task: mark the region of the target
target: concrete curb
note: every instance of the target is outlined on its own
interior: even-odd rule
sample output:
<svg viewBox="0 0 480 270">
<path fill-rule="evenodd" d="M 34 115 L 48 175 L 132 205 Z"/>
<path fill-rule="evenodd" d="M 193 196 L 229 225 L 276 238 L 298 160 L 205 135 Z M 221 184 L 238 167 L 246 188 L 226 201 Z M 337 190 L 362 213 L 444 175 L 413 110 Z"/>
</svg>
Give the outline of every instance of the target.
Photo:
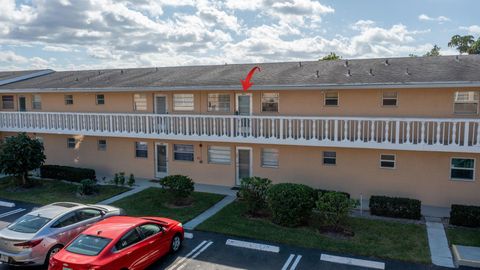
<svg viewBox="0 0 480 270">
<path fill-rule="evenodd" d="M 7 207 L 11 207 L 9 208 L 15 207 L 15 203 L 3 201 L 0 201 L 0 206 Z"/>
</svg>

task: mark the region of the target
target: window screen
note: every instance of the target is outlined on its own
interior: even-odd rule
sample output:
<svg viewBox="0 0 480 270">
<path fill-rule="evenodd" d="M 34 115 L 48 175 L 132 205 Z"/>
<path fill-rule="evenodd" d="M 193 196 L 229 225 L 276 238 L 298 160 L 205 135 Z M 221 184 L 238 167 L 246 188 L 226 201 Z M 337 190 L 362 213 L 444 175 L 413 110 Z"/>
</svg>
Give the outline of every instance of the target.
<svg viewBox="0 0 480 270">
<path fill-rule="evenodd" d="M 208 149 L 208 161 L 209 163 L 218 164 L 230 164 L 231 162 L 231 147 L 217 146 L 209 146 Z"/>
<path fill-rule="evenodd" d="M 194 161 L 194 147 L 193 145 L 183 144 L 174 144 L 174 160 L 183 161 Z"/>
<path fill-rule="evenodd" d="M 194 95 L 192 94 L 174 94 L 174 110 L 179 111 L 193 111 L 194 109 Z"/>
<path fill-rule="evenodd" d="M 278 149 L 267 148 L 263 148 L 265 149 L 262 149 L 261 163 L 262 167 L 264 167 L 277 168 L 279 165 L 279 153 Z"/>
</svg>

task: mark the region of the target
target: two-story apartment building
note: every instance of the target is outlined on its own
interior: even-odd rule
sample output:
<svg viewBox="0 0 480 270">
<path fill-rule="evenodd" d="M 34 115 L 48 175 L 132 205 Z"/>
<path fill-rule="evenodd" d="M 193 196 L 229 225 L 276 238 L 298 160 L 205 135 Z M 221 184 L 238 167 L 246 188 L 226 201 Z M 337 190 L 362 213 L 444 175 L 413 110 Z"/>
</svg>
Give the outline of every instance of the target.
<svg viewBox="0 0 480 270">
<path fill-rule="evenodd" d="M 173 174 L 187 174 L 199 183 L 232 186 L 238 185 L 241 177 L 252 176 L 268 177 L 275 182 L 297 182 L 320 188 L 347 191 L 355 197 L 375 195 L 403 196 L 420 199 L 425 205 L 448 206 L 453 203 L 480 204 L 480 190 L 478 162 L 480 147 L 479 95 L 480 91 L 480 56 L 444 56 L 432 57 L 346 60 L 230 65 L 48 72 L 29 78 L 13 79 L 0 84 L 1 107 L 0 116 L 0 136 L 5 137 L 24 131 L 43 140 L 48 163 L 94 168 L 100 176 L 122 171 L 144 178 L 158 178 Z M 262 70 L 253 77 L 254 85 L 249 91 L 242 91 L 240 81 L 254 65 Z"/>
</svg>

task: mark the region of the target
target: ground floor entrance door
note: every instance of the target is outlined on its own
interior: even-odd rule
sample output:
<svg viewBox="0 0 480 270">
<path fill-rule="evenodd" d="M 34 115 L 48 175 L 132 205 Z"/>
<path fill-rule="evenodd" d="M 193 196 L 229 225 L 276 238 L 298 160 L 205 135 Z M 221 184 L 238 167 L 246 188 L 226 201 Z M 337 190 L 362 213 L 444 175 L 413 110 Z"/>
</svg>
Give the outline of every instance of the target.
<svg viewBox="0 0 480 270">
<path fill-rule="evenodd" d="M 168 175 L 168 162 L 167 155 L 168 145 L 164 143 L 156 143 L 155 145 L 156 159 L 156 174 L 155 174 L 157 178 L 162 178 Z"/>
<path fill-rule="evenodd" d="M 18 100 L 19 104 L 19 111 L 26 111 L 26 97 L 22 96 L 20 96 Z"/>
<path fill-rule="evenodd" d="M 247 177 L 251 177 L 252 175 L 252 148 L 248 147 L 237 147 L 236 152 L 236 185 L 240 185 L 241 183 L 241 179 Z"/>
</svg>

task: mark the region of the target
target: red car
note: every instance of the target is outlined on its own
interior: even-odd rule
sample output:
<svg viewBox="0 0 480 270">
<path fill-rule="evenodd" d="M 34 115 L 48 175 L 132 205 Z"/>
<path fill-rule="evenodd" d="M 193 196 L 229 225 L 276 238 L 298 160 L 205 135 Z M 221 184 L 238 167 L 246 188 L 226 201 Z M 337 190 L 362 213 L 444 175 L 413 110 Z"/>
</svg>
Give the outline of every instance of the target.
<svg viewBox="0 0 480 270">
<path fill-rule="evenodd" d="M 167 218 L 151 217 L 138 217 L 116 216 L 99 222 L 84 231 L 77 237 L 50 259 L 48 270 L 97 270 L 144 269 L 164 255 L 171 251 L 175 252 L 180 249 L 184 236 L 184 231 L 181 223 Z"/>
</svg>

